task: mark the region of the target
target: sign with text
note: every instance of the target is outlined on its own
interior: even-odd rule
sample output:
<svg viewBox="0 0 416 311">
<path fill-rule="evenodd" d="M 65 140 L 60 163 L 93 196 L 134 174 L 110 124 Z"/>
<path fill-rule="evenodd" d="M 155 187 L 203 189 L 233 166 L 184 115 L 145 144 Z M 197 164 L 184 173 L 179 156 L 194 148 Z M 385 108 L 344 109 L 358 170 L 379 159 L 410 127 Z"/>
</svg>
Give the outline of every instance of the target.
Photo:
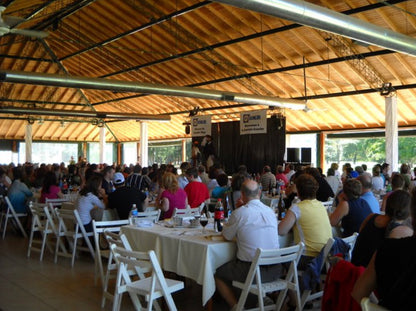
<svg viewBox="0 0 416 311">
<path fill-rule="evenodd" d="M 251 134 L 260 134 L 267 133 L 267 110 L 259 110 L 261 111 L 256 111 L 244 112 L 240 113 L 240 135 Z"/>
<path fill-rule="evenodd" d="M 192 137 L 199 137 L 207 135 L 211 135 L 211 118 L 210 114 L 205 116 L 197 116 L 191 117 L 191 131 Z"/>
</svg>

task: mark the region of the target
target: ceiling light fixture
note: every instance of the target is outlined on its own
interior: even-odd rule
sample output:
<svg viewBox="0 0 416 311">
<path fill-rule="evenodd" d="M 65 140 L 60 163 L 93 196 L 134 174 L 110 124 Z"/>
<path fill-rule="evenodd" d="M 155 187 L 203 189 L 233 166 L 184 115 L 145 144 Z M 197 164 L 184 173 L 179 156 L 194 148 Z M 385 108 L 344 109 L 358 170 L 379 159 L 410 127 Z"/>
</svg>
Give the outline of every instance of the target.
<svg viewBox="0 0 416 311">
<path fill-rule="evenodd" d="M 18 83 L 62 87 L 68 87 L 84 89 L 110 90 L 125 91 L 136 93 L 195 98 L 211 100 L 226 101 L 230 101 L 254 105 L 264 105 L 290 109 L 301 110 L 305 108 L 305 101 L 301 100 L 281 98 L 278 97 L 238 93 L 198 88 L 177 86 L 171 86 L 160 84 L 141 83 L 100 78 L 78 77 L 74 77 L 61 75 L 29 72 L 7 71 L 0 71 L 0 81 L 14 83 Z"/>
<path fill-rule="evenodd" d="M 147 121 L 170 122 L 170 116 L 166 115 L 156 115 L 138 114 L 130 113 L 108 112 L 100 112 L 77 110 L 70 110 L 48 109 L 30 109 L 19 107 L 8 106 L 4 106 L 0 108 L 0 114 L 9 114 L 24 115 L 28 114 L 33 115 L 52 116 L 69 117 L 81 117 L 99 119 L 110 119 L 123 121 L 132 120 L 142 121 Z"/>
</svg>

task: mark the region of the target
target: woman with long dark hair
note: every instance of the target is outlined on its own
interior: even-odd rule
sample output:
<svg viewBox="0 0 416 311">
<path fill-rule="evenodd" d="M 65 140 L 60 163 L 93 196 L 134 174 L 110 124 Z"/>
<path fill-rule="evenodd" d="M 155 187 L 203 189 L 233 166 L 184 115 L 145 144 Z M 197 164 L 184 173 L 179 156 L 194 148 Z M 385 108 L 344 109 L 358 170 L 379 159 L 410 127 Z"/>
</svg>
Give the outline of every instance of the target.
<svg viewBox="0 0 416 311">
<path fill-rule="evenodd" d="M 359 303 L 363 297 L 368 297 L 375 290 L 377 290 L 377 296 L 379 300 L 379 304 L 389 310 L 396 311 L 416 310 L 416 301 L 413 296 L 416 291 L 416 238 L 414 234 L 416 228 L 414 222 L 416 214 L 416 191 L 412 192 L 412 201 L 408 192 L 401 190 L 397 190 L 387 200 L 392 200 L 396 198 L 397 201 L 402 203 L 401 207 L 398 211 L 401 213 L 405 212 L 410 202 L 413 219 L 413 234 L 408 232 L 402 232 L 402 234 L 396 234 L 394 238 L 387 238 L 372 257 L 366 270 L 357 281 L 352 292 L 353 298 Z"/>
<path fill-rule="evenodd" d="M 61 190 L 57 184 L 56 174 L 50 171 L 45 174 L 45 175 L 41 192 L 40 203 L 45 203 L 46 199 L 52 199 L 63 198 L 63 194 L 62 194 Z"/>
<path fill-rule="evenodd" d="M 80 215 L 81 220 L 87 232 L 93 231 L 92 223 L 91 210 L 96 207 L 104 209 L 105 207 L 104 199 L 106 199 L 105 192 L 102 188 L 102 175 L 94 174 L 87 180 L 85 186 L 80 190 L 77 204 L 77 208 Z"/>
</svg>

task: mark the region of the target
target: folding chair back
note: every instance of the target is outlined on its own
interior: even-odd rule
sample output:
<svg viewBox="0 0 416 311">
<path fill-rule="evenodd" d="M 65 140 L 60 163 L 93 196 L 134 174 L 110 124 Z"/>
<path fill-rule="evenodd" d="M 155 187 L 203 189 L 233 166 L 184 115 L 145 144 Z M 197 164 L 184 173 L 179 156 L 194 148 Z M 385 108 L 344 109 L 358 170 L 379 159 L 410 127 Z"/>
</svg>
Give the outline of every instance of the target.
<svg viewBox="0 0 416 311">
<path fill-rule="evenodd" d="M 182 209 L 175 208 L 173 212 L 172 217 L 192 217 L 196 214 L 200 214 L 200 208 L 198 207 L 194 208 L 190 208 Z"/>
<path fill-rule="evenodd" d="M 157 209 L 157 207 L 155 206 L 148 206 L 145 210 L 145 212 L 150 212 L 158 210 Z"/>
<path fill-rule="evenodd" d="M 40 261 L 44 260 L 43 259 L 44 251 L 46 245 L 53 254 L 53 249 L 50 245 L 48 239 L 48 234 L 54 233 L 53 228 L 49 224 L 48 218 L 45 212 L 45 207 L 47 210 L 47 206 L 45 204 L 37 203 L 30 202 L 29 206 L 32 216 L 32 222 L 27 254 L 27 257 L 30 257 L 31 250 L 40 252 Z M 40 240 L 35 240 L 34 237 L 35 232 L 39 232 L 43 238 Z M 41 247 L 36 247 L 37 244 Z"/>
<path fill-rule="evenodd" d="M 260 310 L 264 310 L 263 305 L 263 297 L 270 292 L 281 291 L 277 300 L 276 305 L 272 308 L 279 311 L 281 308 L 288 289 L 293 290 L 296 295 L 296 303 L 299 310 L 301 302 L 297 270 L 297 263 L 298 263 L 304 248 L 304 244 L 302 242 L 294 246 L 278 249 L 263 250 L 259 248 L 257 250 L 246 279 L 244 283 L 234 281 L 233 286 L 240 288 L 242 292 L 239 298 L 236 310 L 240 311 L 244 309 L 245 303 L 249 292 L 258 296 L 258 302 Z M 289 266 L 288 271 L 284 279 L 281 278 L 275 281 L 267 282 L 262 282 L 260 270 L 262 266 L 279 264 L 283 264 L 288 262 Z M 256 283 L 252 284 L 255 279 Z"/>
<path fill-rule="evenodd" d="M 110 251 L 107 263 L 107 268 L 104 280 L 104 284 L 102 300 L 101 307 L 104 308 L 105 306 L 106 299 L 113 301 L 114 297 L 114 294 L 108 291 L 108 285 L 110 278 L 115 278 L 117 269 L 117 264 L 114 258 L 113 252 Z M 125 235 L 120 233 L 118 234 L 114 232 L 104 230 L 103 234 L 106 239 L 109 246 L 111 250 L 111 246 L 114 245 L 117 247 L 123 248 L 127 250 L 132 250 L 130 245 Z M 131 275 L 135 274 L 135 272 L 131 271 Z"/>
<path fill-rule="evenodd" d="M 130 221 L 126 220 L 102 221 L 92 221 L 93 225 L 93 230 L 95 245 L 95 284 L 96 284 L 98 272 L 101 279 L 102 286 L 104 287 L 104 274 L 102 262 L 102 257 L 108 258 L 110 253 L 110 249 L 101 251 L 100 246 L 100 237 L 103 238 L 103 232 L 105 231 L 116 232 L 120 232 L 121 226 L 128 225 Z"/>
<path fill-rule="evenodd" d="M 342 240 L 350 246 L 349 253 L 348 255 L 349 257 L 345 259 L 349 261 L 350 261 L 352 257 L 352 252 L 354 248 L 357 238 L 359 234 L 356 232 L 350 236 L 342 239 Z"/>
<path fill-rule="evenodd" d="M 0 226 L 3 226 L 3 230 L 2 237 L 4 240 L 6 233 L 7 225 L 9 221 L 9 220 L 13 218 L 22 234 L 25 238 L 29 238 L 28 237 L 21 223 L 19 218 L 26 217 L 29 215 L 26 213 L 17 213 L 11 203 L 9 198 L 6 196 L 4 198 L 7 205 L 6 209 L 1 212 L 1 215 Z"/>
<path fill-rule="evenodd" d="M 329 238 L 322 251 L 322 256 L 323 260 L 322 260 L 320 265 L 319 270 L 321 273 L 321 279 L 325 281 L 326 275 L 327 274 L 322 274 L 322 271 L 325 265 L 326 265 L 328 271 L 329 267 L 329 263 L 328 258 L 333 245 L 335 241 L 333 238 Z M 314 293 L 313 294 L 311 289 L 306 289 L 302 291 L 301 304 L 302 302 L 301 307 L 302 310 L 306 303 L 317 299 L 322 297 L 323 295 L 323 290 L 319 289 L 318 291 Z"/>
<path fill-rule="evenodd" d="M 51 204 L 54 208 L 60 208 L 64 202 L 69 202 L 70 200 L 66 198 L 64 198 L 50 199 L 46 198 L 45 201 L 47 204 Z"/>
<path fill-rule="evenodd" d="M 184 288 L 184 282 L 165 278 L 159 264 L 154 251 L 144 252 L 129 251 L 125 249 L 112 245 L 112 250 L 118 265 L 118 270 L 116 282 L 116 290 L 114 300 L 113 311 L 119 310 L 122 292 L 129 292 L 136 309 L 140 310 L 143 308 L 137 295 L 143 296 L 147 302 L 147 306 L 146 310 L 151 310 L 154 303 L 155 308 L 159 310 L 159 306 L 153 301 L 163 296 L 170 311 L 177 311 L 171 293 L 175 292 Z M 133 282 L 129 274 L 130 267 L 134 267 L 140 279 Z M 150 277 L 146 277 L 143 267 L 147 267 L 149 262 L 152 267 L 152 273 Z"/>
<path fill-rule="evenodd" d="M 133 225 L 134 224 L 136 224 L 135 221 L 149 221 L 153 223 L 155 223 L 159 220 L 161 212 L 159 209 L 154 211 L 138 212 L 137 216 L 133 217 L 129 217 L 129 223 Z"/>
</svg>

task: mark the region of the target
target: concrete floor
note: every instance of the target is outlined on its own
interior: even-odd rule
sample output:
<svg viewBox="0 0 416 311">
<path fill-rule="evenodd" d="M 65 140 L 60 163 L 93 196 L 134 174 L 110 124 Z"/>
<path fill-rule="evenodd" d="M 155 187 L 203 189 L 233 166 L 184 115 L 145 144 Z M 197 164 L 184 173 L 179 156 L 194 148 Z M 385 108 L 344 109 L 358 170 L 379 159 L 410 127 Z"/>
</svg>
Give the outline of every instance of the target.
<svg viewBox="0 0 416 311">
<path fill-rule="evenodd" d="M 111 310 L 112 303 L 107 301 L 105 309 L 101 309 L 101 287 L 99 282 L 94 286 L 94 262 L 88 254 L 81 254 L 76 261 L 74 267 L 70 267 L 70 259 L 60 257 L 55 265 L 53 261 L 53 255 L 46 250 L 44 260 L 39 262 L 39 252 L 32 252 L 31 257 L 26 257 L 28 241 L 9 228 L 5 239 L 0 241 L 0 311 L 46 311 L 57 310 L 62 311 L 71 310 Z M 174 294 L 174 300 L 178 310 L 188 311 L 203 310 L 201 303 L 201 286 L 190 280 L 187 280 L 185 289 Z M 129 296 L 124 293 L 121 311 L 135 310 Z M 213 310 L 224 311 L 229 309 L 222 299 L 213 299 Z"/>
</svg>

